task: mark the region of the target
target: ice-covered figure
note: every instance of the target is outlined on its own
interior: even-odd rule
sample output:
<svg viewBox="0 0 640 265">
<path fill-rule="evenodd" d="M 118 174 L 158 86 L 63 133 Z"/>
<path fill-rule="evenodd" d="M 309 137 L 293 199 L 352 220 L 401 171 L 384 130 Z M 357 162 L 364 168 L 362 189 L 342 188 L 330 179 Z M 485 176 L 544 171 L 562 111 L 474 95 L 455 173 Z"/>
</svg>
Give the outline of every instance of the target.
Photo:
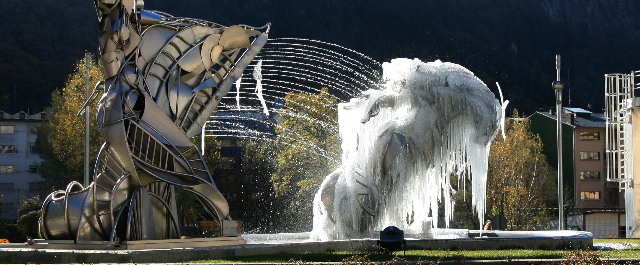
<svg viewBox="0 0 640 265">
<path fill-rule="evenodd" d="M 40 235 L 46 239 L 96 240 L 101 241 L 168 239 L 180 237 L 174 187 L 178 186 L 194 194 L 215 219 L 225 235 L 225 222 L 232 229 L 236 225 L 231 219 L 227 202 L 218 190 L 201 154 L 190 139 L 200 133 L 203 126 L 220 101 L 266 42 L 269 26 L 255 28 L 243 25 L 228 27 L 202 20 L 177 17 L 161 12 L 143 10 L 143 0 L 94 0 L 99 22 L 99 52 L 104 74 L 104 93 L 99 103 L 97 118 L 99 127 L 105 141 L 98 155 L 93 175 L 94 181 L 86 188 L 76 182 L 69 184 L 66 190 L 53 193 L 44 201 L 40 223 Z"/>
<path fill-rule="evenodd" d="M 443 200 L 445 207 L 445 220 L 451 220 L 454 191 L 450 182 L 454 174 L 462 184 L 462 178 L 470 178 L 473 188 L 472 202 L 482 223 L 485 209 L 485 188 L 489 147 L 497 133 L 503 115 L 500 103 L 486 85 L 471 72 L 460 65 L 438 61 L 429 63 L 407 59 L 396 59 L 383 65 L 384 88 L 365 91 L 361 97 L 339 105 L 339 122 L 343 153 L 341 167 L 325 179 L 315 197 L 312 238 L 316 240 L 330 240 L 370 236 L 370 231 L 379 231 L 390 225 L 427 235 L 438 220 L 438 202 Z"/>
</svg>

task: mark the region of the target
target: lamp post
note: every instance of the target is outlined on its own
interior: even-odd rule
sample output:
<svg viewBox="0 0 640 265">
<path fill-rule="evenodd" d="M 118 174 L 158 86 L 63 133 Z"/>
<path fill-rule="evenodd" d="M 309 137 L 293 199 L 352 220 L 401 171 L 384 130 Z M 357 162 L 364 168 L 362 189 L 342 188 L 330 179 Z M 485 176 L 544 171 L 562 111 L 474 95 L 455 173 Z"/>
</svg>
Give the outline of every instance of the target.
<svg viewBox="0 0 640 265">
<path fill-rule="evenodd" d="M 557 132 L 557 146 L 558 168 L 558 209 L 559 213 L 558 222 L 558 230 L 564 230 L 564 208 L 563 193 L 562 154 L 562 92 L 564 85 L 560 80 L 560 61 L 561 57 L 558 53 L 556 56 L 556 60 L 557 80 L 552 83 L 552 86 L 555 91 L 556 103 Z"/>
<path fill-rule="evenodd" d="M 85 147 L 84 156 L 84 187 L 88 186 L 90 182 L 90 147 L 90 112 L 88 108 L 84 108 L 85 133 L 85 138 L 84 149 Z M 91 94 L 89 85 L 90 79 L 90 54 L 87 52 L 85 52 L 85 68 L 86 72 L 85 79 L 85 85 L 86 91 L 85 93 L 87 102 L 89 99 Z"/>
<path fill-rule="evenodd" d="M 92 101 L 99 93 L 104 91 L 104 81 L 101 81 L 96 84 L 92 93 L 89 86 L 90 78 L 90 66 L 91 54 L 87 52 L 85 54 L 85 65 L 86 69 L 85 76 L 86 96 L 84 105 L 81 108 L 76 115 L 79 117 L 84 117 L 85 124 L 84 143 L 84 187 L 87 187 L 91 181 L 90 166 L 90 113 L 89 106 Z"/>
</svg>

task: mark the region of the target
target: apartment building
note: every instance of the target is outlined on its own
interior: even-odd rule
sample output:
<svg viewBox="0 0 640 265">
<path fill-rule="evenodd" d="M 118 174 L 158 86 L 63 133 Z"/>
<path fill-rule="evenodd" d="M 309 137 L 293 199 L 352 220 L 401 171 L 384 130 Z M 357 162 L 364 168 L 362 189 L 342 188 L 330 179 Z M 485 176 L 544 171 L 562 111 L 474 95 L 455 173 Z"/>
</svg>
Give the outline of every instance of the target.
<svg viewBox="0 0 640 265">
<path fill-rule="evenodd" d="M 37 166 L 41 160 L 35 148 L 35 143 L 38 130 L 46 119 L 45 113 L 29 114 L 24 111 L 12 114 L 0 111 L 0 193 L 3 201 L 1 219 L 14 220 L 18 218 L 17 210 L 20 205 L 19 201 L 21 195 L 30 196 L 35 196 L 37 193 L 37 183 L 42 180 L 37 171 Z"/>
<path fill-rule="evenodd" d="M 571 229 L 578 229 L 592 232 L 595 237 L 605 238 L 612 237 L 625 237 L 625 222 L 624 197 L 619 187 L 618 183 L 607 181 L 606 173 L 607 159 L 605 146 L 606 124 L 604 114 L 591 112 L 580 108 L 564 108 L 562 113 L 563 175 L 563 181 L 565 196 L 567 223 L 566 228 Z M 539 111 L 530 116 L 532 131 L 540 136 L 544 146 L 543 151 L 552 167 L 557 167 L 557 124 L 556 113 L 549 111 Z"/>
</svg>

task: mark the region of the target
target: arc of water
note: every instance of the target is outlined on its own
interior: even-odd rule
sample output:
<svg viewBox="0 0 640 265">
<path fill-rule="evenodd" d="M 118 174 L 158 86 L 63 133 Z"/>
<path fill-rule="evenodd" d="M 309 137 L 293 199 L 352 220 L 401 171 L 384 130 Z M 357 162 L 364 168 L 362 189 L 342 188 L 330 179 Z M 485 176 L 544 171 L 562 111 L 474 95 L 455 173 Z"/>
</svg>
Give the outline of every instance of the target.
<svg viewBox="0 0 640 265">
<path fill-rule="evenodd" d="M 336 89 L 345 94 L 349 97 L 356 97 L 360 95 L 363 90 L 356 86 L 352 86 L 342 80 L 328 80 L 323 78 L 329 76 L 314 76 L 304 72 L 311 72 L 307 70 L 304 70 L 301 72 L 291 71 L 291 69 L 296 69 L 292 67 L 280 67 L 276 69 L 278 69 L 279 75 L 268 74 L 264 76 L 273 76 L 279 78 L 285 78 L 295 80 L 300 80 L 301 82 L 316 81 L 331 89 Z M 264 79 L 264 81 L 272 81 L 271 83 L 278 82 L 276 83 L 290 84 L 302 88 L 309 89 L 309 87 L 299 83 L 277 79 Z M 341 101 L 344 100 L 335 95 L 330 95 L 333 97 Z M 288 89 L 295 91 L 302 91 L 289 87 Z M 316 91 L 321 91 L 317 88 L 311 88 Z"/>
<path fill-rule="evenodd" d="M 330 124 L 326 122 L 318 121 L 312 118 L 305 115 L 300 115 L 300 114 L 285 110 L 279 110 L 278 113 L 286 113 L 303 119 L 310 120 L 320 123 L 324 126 L 331 128 L 331 130 L 337 132 L 337 124 Z M 335 117 L 329 117 L 326 113 L 322 113 L 315 109 L 306 105 L 302 105 L 298 104 L 299 107 L 304 108 L 312 112 L 316 113 L 325 118 L 329 121 L 333 122 L 334 121 L 338 122 Z M 335 106 L 331 106 L 328 104 L 315 100 L 311 100 L 318 104 L 327 107 L 331 107 L 335 109 Z M 265 98 L 265 103 L 273 105 L 277 103 L 273 100 L 266 100 Z M 248 97 L 240 97 L 241 100 L 246 100 L 251 99 Z M 220 104 L 225 107 L 226 105 L 224 102 Z M 303 92 L 300 90 L 295 90 L 298 92 Z M 286 94 L 283 91 L 282 94 Z M 243 117 L 237 116 L 241 118 Z"/>
<path fill-rule="evenodd" d="M 214 133 L 209 136 L 224 137 L 237 137 L 264 140 L 270 140 L 271 137 L 265 137 L 264 132 L 250 128 L 236 122 L 225 121 L 221 120 L 217 120 L 210 126 L 215 127 L 215 124 L 226 125 L 230 125 L 222 129 L 206 129 L 205 132 Z M 285 142 L 280 140 L 276 140 L 277 143 L 281 143 L 304 149 L 313 152 L 334 162 L 338 162 L 333 156 L 337 155 L 334 153 L 330 155 L 327 151 L 315 144 L 307 142 L 305 144 L 308 148 L 295 144 Z M 286 140 L 290 140 L 293 142 L 302 142 L 303 136 L 296 132 L 284 127 L 279 127 L 294 137 L 291 137 L 280 134 L 280 137 Z M 239 118 L 259 122 L 266 124 L 268 121 L 254 118 L 250 118 L 238 116 L 228 116 L 231 118 Z M 230 126 L 236 129 L 229 129 Z M 231 132 L 235 133 L 237 134 L 228 134 Z"/>
<path fill-rule="evenodd" d="M 379 72 L 368 66 L 361 64 L 352 64 L 339 57 L 332 56 L 312 50 L 306 49 L 287 47 L 275 49 L 268 49 L 263 52 L 264 56 L 283 57 L 312 60 L 320 64 L 322 64 L 337 68 L 337 69 L 349 72 L 352 75 L 360 79 L 369 80 L 375 79 L 379 76 Z M 380 64 L 374 63 L 375 66 Z"/>
<path fill-rule="evenodd" d="M 316 74 L 319 76 L 323 77 L 324 80 L 335 80 L 336 82 L 340 82 L 344 80 L 349 80 L 361 87 L 365 88 L 369 88 L 371 84 L 365 84 L 360 81 L 352 76 L 346 75 L 335 70 L 324 67 L 319 66 L 315 64 L 294 61 L 288 60 L 278 60 L 279 64 L 275 66 L 284 68 L 295 69 L 302 72 L 308 72 Z M 307 68 L 316 68 L 329 73 L 327 74 L 323 74 L 315 71 L 304 69 Z M 283 64 L 290 64 L 294 66 L 280 66 Z"/>
<path fill-rule="evenodd" d="M 360 63 L 361 61 L 355 59 L 349 56 L 336 52 L 335 49 L 327 49 L 311 45 L 307 45 L 299 43 L 291 43 L 283 42 L 281 43 L 277 41 L 304 41 L 314 43 L 318 43 L 329 46 L 333 48 L 338 48 L 338 50 L 344 50 L 356 55 L 364 59 L 369 62 L 379 65 L 379 62 L 363 54 L 351 49 L 336 44 L 324 42 L 322 41 L 309 39 L 297 38 L 279 38 L 271 40 L 274 45 L 279 44 L 290 46 L 299 46 L 303 47 L 316 49 L 322 51 L 326 54 L 333 54 L 342 58 L 346 61 L 360 66 L 355 68 L 361 69 L 362 68 L 367 69 L 371 68 L 369 66 L 364 64 Z"/>
</svg>

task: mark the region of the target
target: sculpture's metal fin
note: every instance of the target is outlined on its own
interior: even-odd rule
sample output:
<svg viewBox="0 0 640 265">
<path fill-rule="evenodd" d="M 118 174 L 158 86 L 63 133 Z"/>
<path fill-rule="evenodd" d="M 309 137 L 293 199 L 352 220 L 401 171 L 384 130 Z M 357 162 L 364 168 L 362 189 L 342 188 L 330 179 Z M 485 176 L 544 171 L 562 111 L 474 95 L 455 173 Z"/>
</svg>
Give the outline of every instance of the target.
<svg viewBox="0 0 640 265">
<path fill-rule="evenodd" d="M 216 80 L 218 85 L 217 89 L 213 89 L 207 93 L 207 89 L 201 90 L 193 96 L 188 109 L 179 124 L 188 137 L 192 137 L 200 133 L 202 127 L 210 115 L 215 109 L 219 103 L 222 97 L 226 95 L 231 88 L 233 84 L 242 74 L 244 70 L 258 53 L 267 41 L 267 35 L 270 25 L 267 25 L 263 28 L 265 33 L 260 34 L 254 39 L 249 47 L 231 64 L 232 54 L 227 55 L 223 51 L 224 58 L 220 58 L 217 65 L 214 63 L 213 69 L 219 68 L 214 71 L 214 76 L 220 76 L 224 69 L 225 75 L 221 80 Z M 223 63 L 223 59 L 228 61 Z"/>
<path fill-rule="evenodd" d="M 135 162 L 138 167 L 154 177 L 153 181 L 160 180 L 165 181 L 174 185 L 189 187 L 204 181 L 197 181 L 198 177 L 192 174 L 184 173 L 173 171 L 168 170 L 154 166 L 141 160 L 136 159 Z"/>
<path fill-rule="evenodd" d="M 206 166 L 200 157 L 195 161 L 190 153 L 197 152 L 196 147 L 192 144 L 188 146 L 173 146 L 165 139 L 161 141 L 149 133 L 146 129 L 134 122 L 130 121 L 127 124 L 127 132 L 128 142 L 132 144 L 130 152 L 137 166 L 143 169 L 154 176 L 162 178 L 177 185 L 186 186 L 195 185 L 202 182 L 214 183 L 206 168 Z M 142 183 L 145 185 L 150 181 L 147 181 Z M 173 175 L 172 177 L 168 176 L 164 177 L 166 175 Z"/>
<path fill-rule="evenodd" d="M 160 23 L 162 20 L 163 16 L 157 13 L 150 11 L 142 9 L 139 14 L 139 20 L 142 25 L 154 25 Z"/>
<path fill-rule="evenodd" d="M 364 183 L 358 180 L 355 182 L 365 188 L 365 192 L 360 192 L 356 193 L 356 199 L 359 205 L 368 215 L 373 216 L 377 216 L 378 200 L 377 191 L 372 188 L 371 186 Z"/>
<path fill-rule="evenodd" d="M 170 209 L 170 206 L 165 203 L 161 197 L 143 187 L 139 187 L 135 192 L 128 206 L 126 234 L 125 240 L 153 240 L 174 238 L 178 238 L 180 234 L 179 228 L 177 224 L 177 220 Z M 148 209 L 154 209 L 152 212 Z"/>
<path fill-rule="evenodd" d="M 390 169 L 393 163 L 399 155 L 407 150 L 407 141 L 405 136 L 397 132 L 393 132 L 390 136 L 384 157 L 383 165 L 383 169 L 385 172 Z"/>
<path fill-rule="evenodd" d="M 192 189 L 185 189 L 196 195 L 206 208 L 211 214 L 217 216 L 220 220 L 220 224 L 222 224 L 222 220 L 230 220 L 229 211 L 229 207 L 227 202 L 223 195 L 213 186 L 207 183 L 203 183 L 193 187 Z"/>
</svg>

